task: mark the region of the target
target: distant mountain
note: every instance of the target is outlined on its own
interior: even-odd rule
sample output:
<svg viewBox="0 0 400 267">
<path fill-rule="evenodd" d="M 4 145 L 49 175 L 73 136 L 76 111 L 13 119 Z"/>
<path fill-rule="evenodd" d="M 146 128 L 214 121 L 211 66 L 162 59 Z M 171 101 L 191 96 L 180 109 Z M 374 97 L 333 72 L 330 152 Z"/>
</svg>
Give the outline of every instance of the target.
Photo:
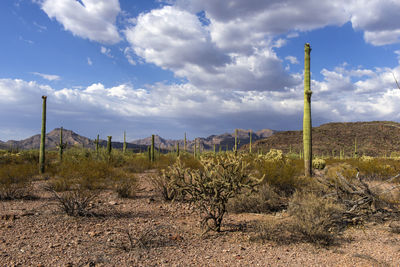
<svg viewBox="0 0 400 267">
<path fill-rule="evenodd" d="M 389 155 L 393 152 L 400 152 L 400 123 L 388 121 L 374 121 L 370 122 L 356 122 L 334 123 L 323 124 L 322 126 L 312 128 L 312 149 L 314 155 L 332 155 L 333 152 L 337 157 L 340 150 L 344 150 L 347 157 L 353 155 L 355 148 L 355 141 L 357 144 L 357 151 L 359 155 L 380 156 Z M 282 131 L 274 134 L 264 139 L 256 141 L 253 145 L 253 151 L 260 150 L 266 152 L 272 148 L 279 149 L 286 153 L 290 151 L 297 153 L 303 149 L 302 131 Z M 241 149 L 248 150 L 248 145 L 244 145 Z"/>
<path fill-rule="evenodd" d="M 218 151 L 220 146 L 223 151 L 227 149 L 232 150 L 234 146 L 235 135 L 234 131 L 233 133 L 226 133 L 219 135 L 212 135 L 208 137 L 204 138 L 196 138 L 198 144 L 202 150 L 213 150 L 214 144 L 216 145 L 216 148 Z M 175 149 L 178 142 L 181 150 L 184 148 L 184 139 L 177 140 L 165 139 L 155 134 L 155 146 L 164 149 Z M 244 145 L 249 143 L 250 137 L 250 130 L 238 129 L 239 148 Z M 269 129 L 266 129 L 255 132 L 252 132 L 252 143 L 262 138 L 268 137 L 274 134 L 276 132 Z M 143 145 L 147 146 L 151 144 L 151 137 L 147 137 L 147 138 L 131 141 L 131 143 L 139 145 Z M 187 149 L 191 152 L 194 148 L 194 140 L 187 140 Z"/>
<path fill-rule="evenodd" d="M 72 147 L 74 146 L 94 149 L 95 145 L 94 140 L 88 138 L 80 135 L 70 130 L 63 129 L 63 142 L 67 143 L 67 147 Z M 39 149 L 40 145 L 40 134 L 38 134 L 26 139 L 18 141 L 12 140 L 5 142 L 0 141 L 0 149 L 5 149 L 14 148 L 26 150 L 29 149 Z M 59 142 L 60 138 L 60 128 L 57 128 L 46 134 L 46 149 L 55 149 Z M 127 143 L 127 148 L 130 149 L 141 150 L 145 150 L 147 147 L 129 143 Z M 121 142 L 112 142 L 112 148 L 123 148 L 123 143 Z M 107 144 L 107 140 L 100 140 L 100 146 L 105 147 Z"/>
</svg>

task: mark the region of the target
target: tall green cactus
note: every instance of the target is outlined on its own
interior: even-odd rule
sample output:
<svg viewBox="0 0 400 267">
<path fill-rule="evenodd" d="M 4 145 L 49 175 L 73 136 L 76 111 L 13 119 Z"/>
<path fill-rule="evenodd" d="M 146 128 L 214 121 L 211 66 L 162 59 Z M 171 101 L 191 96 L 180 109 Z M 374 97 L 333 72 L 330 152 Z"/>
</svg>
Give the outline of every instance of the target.
<svg viewBox="0 0 400 267">
<path fill-rule="evenodd" d="M 194 158 L 196 158 L 197 148 L 197 139 L 194 139 L 194 148 L 193 152 Z"/>
<path fill-rule="evenodd" d="M 311 98 L 312 92 L 310 88 L 310 55 L 311 49 L 309 43 L 305 43 L 305 51 L 304 74 L 304 105 L 303 128 L 303 136 L 304 156 L 305 176 L 310 177 L 312 176 L 312 132 L 311 109 Z"/>
<path fill-rule="evenodd" d="M 148 146 L 148 158 L 150 162 L 152 158 L 151 155 L 151 146 Z"/>
<path fill-rule="evenodd" d="M 179 145 L 179 140 L 177 143 L 177 148 L 176 146 L 177 152 L 177 156 L 178 158 L 180 154 Z"/>
<path fill-rule="evenodd" d="M 124 131 L 124 136 L 123 149 L 123 153 L 126 153 L 127 146 L 126 139 L 126 131 Z"/>
<path fill-rule="evenodd" d="M 249 140 L 250 138 L 249 143 L 249 152 L 251 155 L 252 151 L 252 130 L 250 130 L 249 135 Z"/>
<path fill-rule="evenodd" d="M 216 154 L 216 144 L 213 144 L 213 152 L 215 156 Z"/>
<path fill-rule="evenodd" d="M 237 155 L 238 143 L 238 129 L 235 129 L 235 140 L 234 151 L 235 155 Z"/>
<path fill-rule="evenodd" d="M 354 145 L 354 158 L 357 158 L 358 154 L 357 149 L 357 139 L 355 136 Z"/>
<path fill-rule="evenodd" d="M 152 134 L 151 145 L 151 162 L 154 162 L 155 160 L 155 152 L 154 154 L 155 148 L 155 136 L 156 135 Z"/>
<path fill-rule="evenodd" d="M 39 173 L 42 174 L 45 172 L 45 146 L 46 126 L 46 104 L 47 96 L 42 96 L 42 118 L 40 146 L 39 159 Z"/>
<path fill-rule="evenodd" d="M 98 157 L 99 151 L 99 143 L 100 145 L 99 135 L 97 135 L 97 139 L 94 140 L 94 142 L 96 146 L 96 153 Z"/>
<path fill-rule="evenodd" d="M 112 143 L 111 139 L 112 141 L 112 136 L 108 136 L 107 147 L 107 152 L 110 157 L 112 150 L 112 145 L 111 141 Z"/>
<path fill-rule="evenodd" d="M 186 154 L 187 149 L 187 145 L 186 132 L 184 134 L 184 151 Z"/>
<path fill-rule="evenodd" d="M 63 143 L 63 127 L 61 127 L 60 130 L 60 141 L 58 145 L 57 143 L 57 147 L 59 151 L 59 160 L 61 163 L 63 156 L 63 150 L 66 148 L 67 144 L 68 143 Z"/>
</svg>

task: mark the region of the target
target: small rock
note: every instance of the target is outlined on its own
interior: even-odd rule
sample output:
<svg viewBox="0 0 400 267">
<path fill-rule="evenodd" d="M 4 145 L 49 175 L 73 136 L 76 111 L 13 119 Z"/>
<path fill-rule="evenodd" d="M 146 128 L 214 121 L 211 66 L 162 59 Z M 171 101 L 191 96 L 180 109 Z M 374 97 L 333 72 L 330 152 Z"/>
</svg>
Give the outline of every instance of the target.
<svg viewBox="0 0 400 267">
<path fill-rule="evenodd" d="M 110 201 L 109 204 L 112 205 L 117 205 L 119 204 L 115 201 Z"/>
</svg>

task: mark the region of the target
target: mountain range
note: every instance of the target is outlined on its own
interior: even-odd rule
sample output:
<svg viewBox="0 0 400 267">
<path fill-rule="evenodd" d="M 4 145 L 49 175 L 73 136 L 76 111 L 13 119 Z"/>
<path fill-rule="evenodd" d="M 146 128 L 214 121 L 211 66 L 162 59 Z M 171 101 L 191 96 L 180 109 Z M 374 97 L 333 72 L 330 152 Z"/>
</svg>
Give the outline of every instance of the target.
<svg viewBox="0 0 400 267">
<path fill-rule="evenodd" d="M 380 156 L 389 155 L 393 152 L 400 152 L 400 123 L 388 121 L 372 121 L 370 122 L 358 122 L 328 123 L 312 128 L 312 146 L 314 155 L 339 155 L 340 151 L 344 151 L 347 156 L 352 156 L 356 150 L 359 155 Z M 300 153 L 302 150 L 302 131 L 276 131 L 268 129 L 252 132 L 252 139 L 253 143 L 252 148 L 253 152 L 261 151 L 266 152 L 273 148 L 282 150 L 285 152 Z M 199 145 L 201 150 L 213 150 L 214 144 L 217 150 L 232 150 L 234 146 L 235 133 L 226 133 L 218 135 L 211 135 L 205 138 L 201 137 L 195 139 L 198 147 Z M 38 149 L 40 145 L 40 134 L 18 141 L 12 140 L 5 142 L 0 141 L 0 149 L 8 149 L 12 148 L 23 149 Z M 92 139 L 80 135 L 70 130 L 63 129 L 63 141 L 66 142 L 68 147 L 75 146 L 89 148 L 94 148 L 95 144 Z M 180 149 L 184 150 L 184 140 L 175 140 L 165 139 L 157 135 L 155 137 L 155 146 L 165 151 L 171 150 L 176 148 L 176 144 L 179 143 Z M 151 143 L 151 137 L 127 142 L 128 149 L 136 151 L 145 151 Z M 46 135 L 46 149 L 55 149 L 59 141 L 60 128 L 57 128 Z M 239 149 L 244 151 L 249 149 L 249 138 L 250 130 L 238 129 Z M 194 145 L 194 140 L 187 140 L 187 151 L 193 151 Z M 112 147 L 120 149 L 123 147 L 123 142 L 112 142 Z M 100 145 L 105 147 L 107 142 L 106 140 L 100 140 Z"/>
<path fill-rule="evenodd" d="M 206 138 L 196 138 L 196 144 L 203 150 L 212 150 L 215 143 L 217 149 L 232 149 L 234 146 L 234 142 L 235 138 L 234 133 L 226 133 L 219 135 L 212 135 Z M 68 129 L 63 129 L 63 142 L 67 143 L 67 147 L 72 147 L 74 146 L 94 149 L 95 145 L 94 140 L 80 135 Z M 14 140 L 10 140 L 6 142 L 0 141 L 0 149 L 8 149 L 12 148 L 25 150 L 26 149 L 39 149 L 40 145 L 40 133 L 26 139 L 18 141 Z M 155 146 L 160 149 L 166 151 L 176 148 L 176 144 L 179 143 L 180 149 L 184 149 L 184 140 L 175 140 L 165 139 L 155 134 Z M 46 134 L 46 149 L 55 149 L 59 143 L 60 137 L 60 128 L 57 128 Z M 151 143 L 151 136 L 146 138 L 127 142 L 127 148 L 130 149 L 144 151 Z M 238 133 L 239 147 L 248 143 L 250 139 L 250 130 L 246 130 L 238 129 Z M 275 131 L 269 129 L 265 129 L 256 132 L 252 132 L 252 140 L 254 141 L 271 136 Z M 187 140 L 187 150 L 191 152 L 194 148 L 194 140 Z M 116 142 L 112 141 L 112 147 L 120 149 L 124 146 L 122 142 Z M 107 142 L 106 140 L 100 140 L 100 146 L 106 146 Z"/>
</svg>

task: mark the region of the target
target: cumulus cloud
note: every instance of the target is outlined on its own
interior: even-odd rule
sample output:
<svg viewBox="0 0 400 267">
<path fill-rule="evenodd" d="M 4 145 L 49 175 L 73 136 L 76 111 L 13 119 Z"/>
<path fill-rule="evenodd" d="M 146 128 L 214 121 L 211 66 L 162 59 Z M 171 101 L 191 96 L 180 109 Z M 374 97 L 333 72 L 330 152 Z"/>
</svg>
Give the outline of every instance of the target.
<svg viewBox="0 0 400 267">
<path fill-rule="evenodd" d="M 165 7 L 140 15 L 133 26 L 127 28 L 125 32 L 126 37 L 136 54 L 146 60 L 146 62 L 153 63 L 161 68 L 171 70 L 179 77 L 185 77 L 194 85 L 209 89 L 254 90 L 278 90 L 294 84 L 294 79 L 282 69 L 281 62 L 272 49 L 267 47 L 253 48 L 251 53 L 245 54 L 238 52 L 234 53 L 218 47 L 220 43 L 212 41 L 212 33 L 204 26 L 196 15 L 176 7 L 170 6 Z"/>
<path fill-rule="evenodd" d="M 55 19 L 64 26 L 65 30 L 67 30 L 78 36 L 102 43 L 113 44 L 118 43 L 121 39 L 115 24 L 117 15 L 121 12 L 118 0 L 83 0 L 79 1 L 69 0 L 43 0 L 40 4 L 42 9 L 50 18 Z"/>
<path fill-rule="evenodd" d="M 53 81 L 60 80 L 61 78 L 61 77 L 57 75 L 45 74 L 37 72 L 30 72 L 33 74 L 39 76 L 44 79 L 51 81 Z"/>
<path fill-rule="evenodd" d="M 357 1 L 348 1 L 347 6 L 348 11 L 352 14 L 351 19 L 352 24 L 355 29 L 359 29 L 364 31 L 364 37 L 366 41 L 374 45 L 382 45 L 396 43 L 400 42 L 400 19 L 398 15 L 400 12 L 400 2 L 398 1 L 365 0 L 361 0 Z"/>
</svg>

